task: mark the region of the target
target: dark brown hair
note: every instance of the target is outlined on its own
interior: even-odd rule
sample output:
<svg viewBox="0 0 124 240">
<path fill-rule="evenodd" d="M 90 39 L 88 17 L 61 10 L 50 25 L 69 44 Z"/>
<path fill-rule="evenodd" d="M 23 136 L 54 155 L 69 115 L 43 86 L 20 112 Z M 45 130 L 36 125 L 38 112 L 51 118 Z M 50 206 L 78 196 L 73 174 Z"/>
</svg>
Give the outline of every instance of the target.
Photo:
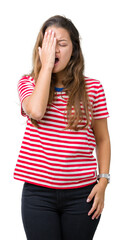
<svg viewBox="0 0 124 240">
<path fill-rule="evenodd" d="M 66 109 L 67 113 L 67 116 L 66 116 L 68 124 L 66 128 L 64 129 L 72 129 L 76 131 L 80 130 L 87 127 L 89 125 L 90 121 L 90 113 L 93 113 L 92 112 L 85 85 L 84 72 L 84 60 L 80 44 L 80 38 L 78 30 L 76 28 L 70 19 L 69 19 L 64 16 L 56 15 L 52 17 L 51 17 L 47 20 L 44 23 L 41 28 L 37 37 L 35 45 L 33 51 L 33 68 L 30 74 L 29 75 L 33 77 L 36 84 L 37 78 L 38 80 L 38 75 L 42 66 L 39 56 L 38 49 L 39 46 L 42 47 L 42 43 L 45 31 L 50 26 L 54 26 L 59 28 L 63 28 L 67 30 L 71 39 L 73 47 L 72 55 L 69 62 L 64 70 L 65 72 L 65 76 L 63 79 L 62 83 L 64 87 L 64 91 L 67 93 L 68 97 L 69 95 Z M 55 81 L 51 81 L 49 98 L 48 103 L 49 104 L 53 101 L 54 95 L 54 89 L 56 82 L 56 74 L 52 72 L 52 78 Z M 36 120 L 32 119 L 31 120 L 32 124 L 38 127 L 38 124 Z M 74 114 L 72 114 L 72 107 L 74 107 Z M 81 127 L 76 126 L 80 123 Z M 83 110 L 81 109 L 81 105 L 82 103 Z"/>
</svg>

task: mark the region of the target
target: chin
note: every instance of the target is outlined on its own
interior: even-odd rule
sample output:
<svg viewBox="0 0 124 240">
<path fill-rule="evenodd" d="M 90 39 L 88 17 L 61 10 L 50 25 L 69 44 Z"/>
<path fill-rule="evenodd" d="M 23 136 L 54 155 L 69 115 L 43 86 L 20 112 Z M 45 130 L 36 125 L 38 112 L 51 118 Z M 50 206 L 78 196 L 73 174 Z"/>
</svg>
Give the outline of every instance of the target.
<svg viewBox="0 0 124 240">
<path fill-rule="evenodd" d="M 53 68 L 53 71 L 51 72 L 56 73 L 63 71 L 65 69 L 59 69 Z"/>
<path fill-rule="evenodd" d="M 66 66 L 60 68 L 56 66 L 55 66 L 52 71 L 54 73 L 58 73 L 63 71 L 64 69 L 65 71 Z"/>
</svg>

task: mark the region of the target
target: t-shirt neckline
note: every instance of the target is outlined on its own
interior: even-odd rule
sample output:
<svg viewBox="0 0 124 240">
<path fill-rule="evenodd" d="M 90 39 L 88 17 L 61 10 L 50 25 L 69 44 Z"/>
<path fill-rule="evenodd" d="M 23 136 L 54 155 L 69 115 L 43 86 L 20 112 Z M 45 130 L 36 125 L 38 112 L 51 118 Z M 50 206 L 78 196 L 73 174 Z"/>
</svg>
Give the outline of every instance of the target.
<svg viewBox="0 0 124 240">
<path fill-rule="evenodd" d="M 63 90 L 64 88 L 65 87 L 59 88 L 60 87 L 55 87 L 55 91 L 59 91 L 59 92 Z"/>
</svg>

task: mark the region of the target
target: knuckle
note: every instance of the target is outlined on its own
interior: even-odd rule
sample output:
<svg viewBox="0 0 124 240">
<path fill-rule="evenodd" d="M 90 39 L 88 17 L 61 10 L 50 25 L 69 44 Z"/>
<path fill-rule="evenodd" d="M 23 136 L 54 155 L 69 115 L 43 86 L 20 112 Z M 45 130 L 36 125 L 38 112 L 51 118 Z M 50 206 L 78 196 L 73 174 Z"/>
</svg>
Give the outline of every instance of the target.
<svg viewBox="0 0 124 240">
<path fill-rule="evenodd" d="M 96 208 L 98 204 L 97 201 L 94 201 L 93 206 L 93 208 Z"/>
<path fill-rule="evenodd" d="M 96 208 L 94 206 L 92 209 L 92 214 L 94 212 Z"/>
<path fill-rule="evenodd" d="M 96 209 L 96 215 L 100 214 L 99 213 L 99 209 Z"/>
<path fill-rule="evenodd" d="M 95 197 L 96 202 L 99 202 L 99 196 L 97 194 Z"/>
</svg>

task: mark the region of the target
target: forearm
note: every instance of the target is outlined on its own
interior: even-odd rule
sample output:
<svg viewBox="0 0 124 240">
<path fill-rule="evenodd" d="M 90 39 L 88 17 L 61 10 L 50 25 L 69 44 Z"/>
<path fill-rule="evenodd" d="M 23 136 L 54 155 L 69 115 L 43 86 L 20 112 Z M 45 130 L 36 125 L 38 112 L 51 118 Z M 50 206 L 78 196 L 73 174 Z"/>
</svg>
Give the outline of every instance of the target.
<svg viewBox="0 0 124 240">
<path fill-rule="evenodd" d="M 104 174 L 108 174 L 110 169 L 110 165 L 111 151 L 110 142 L 109 135 L 106 139 L 99 141 L 96 145 L 96 150 L 97 160 L 98 164 L 99 174 L 106 173 Z M 99 182 L 104 183 L 102 184 L 107 185 L 107 180 L 108 179 L 103 178 L 99 179 Z"/>
<path fill-rule="evenodd" d="M 34 115 L 39 116 L 39 118 L 42 118 L 46 110 L 47 105 L 48 101 L 50 88 L 51 76 L 51 71 L 46 69 L 41 69 L 39 73 L 39 75 L 37 81 L 35 85 L 35 87 L 30 99 L 30 108 L 32 113 L 33 111 Z"/>
</svg>

